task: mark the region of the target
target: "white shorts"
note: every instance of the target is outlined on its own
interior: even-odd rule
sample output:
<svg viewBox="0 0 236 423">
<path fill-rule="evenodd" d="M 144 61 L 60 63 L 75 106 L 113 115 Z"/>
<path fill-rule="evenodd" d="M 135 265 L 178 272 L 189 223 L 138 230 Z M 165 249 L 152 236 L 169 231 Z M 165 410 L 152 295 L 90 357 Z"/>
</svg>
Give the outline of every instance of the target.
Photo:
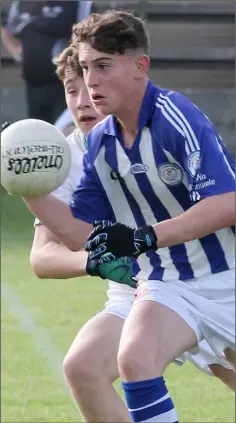
<svg viewBox="0 0 236 423">
<path fill-rule="evenodd" d="M 137 296 L 135 303 L 151 300 L 163 304 L 178 313 L 195 332 L 198 342 L 198 346 L 189 351 L 192 359 L 199 359 L 201 352 L 199 348 L 203 340 L 206 342 L 217 358 L 217 362 L 227 367 L 230 367 L 224 356 L 223 351 L 228 347 L 235 350 L 235 274 L 234 269 L 183 282 L 178 280 L 170 282 L 154 281 L 140 281 L 137 290 Z M 207 358 L 205 349 L 203 355 Z M 185 358 L 188 358 L 188 354 L 185 354 Z"/>
<path fill-rule="evenodd" d="M 109 288 L 107 292 L 108 300 L 105 305 L 103 312 L 114 315 L 122 319 L 126 319 L 134 303 L 146 300 L 153 300 L 162 303 L 175 311 L 192 327 L 196 334 L 199 341 L 198 348 L 185 353 L 176 359 L 175 363 L 180 365 L 189 360 L 193 365 L 209 375 L 212 374 L 208 366 L 211 364 L 220 364 L 227 368 L 233 368 L 226 360 L 222 352 L 224 348 L 224 341 L 221 348 L 215 349 L 212 340 L 207 336 L 205 341 L 205 330 L 204 325 L 200 325 L 201 312 L 198 315 L 197 300 L 195 305 L 192 304 L 192 299 L 188 300 L 177 290 L 180 288 L 188 293 L 187 298 L 193 290 L 193 297 L 196 295 L 198 300 L 202 297 L 209 302 L 213 301 L 221 307 L 227 307 L 227 315 L 226 322 L 229 323 L 230 331 L 230 347 L 234 341 L 234 319 L 235 308 L 234 310 L 235 292 L 234 271 L 229 271 L 210 276 L 205 284 L 203 278 L 189 282 L 182 282 L 178 281 L 174 282 L 144 281 L 139 283 L 138 290 L 133 289 L 126 285 L 122 285 L 114 282 L 109 282 Z M 212 283 L 215 283 L 217 279 L 217 287 L 213 292 L 214 299 L 209 301 L 208 295 L 212 290 Z M 214 321 L 211 323 L 211 314 L 206 320 L 206 322 L 210 321 L 210 326 L 214 327 Z M 202 313 L 205 319 L 204 311 L 205 304 L 204 303 Z M 206 305 L 206 312 L 208 309 L 209 305 Z M 196 288 L 199 294 L 195 294 Z M 199 284 L 201 285 L 199 289 L 197 288 Z M 173 291 L 172 284 L 175 288 Z M 196 309 L 195 314 L 192 312 Z M 225 309 L 221 312 L 225 313 Z"/>
</svg>

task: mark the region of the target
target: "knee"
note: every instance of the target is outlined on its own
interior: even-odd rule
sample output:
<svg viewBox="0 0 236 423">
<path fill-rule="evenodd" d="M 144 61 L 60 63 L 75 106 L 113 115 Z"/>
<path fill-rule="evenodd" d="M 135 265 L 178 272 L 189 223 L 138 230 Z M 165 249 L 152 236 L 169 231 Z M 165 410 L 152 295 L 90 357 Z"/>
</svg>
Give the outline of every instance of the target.
<svg viewBox="0 0 236 423">
<path fill-rule="evenodd" d="M 75 386 L 77 387 L 92 383 L 97 385 L 103 383 L 112 383 L 119 377 L 116 359 L 116 355 L 106 354 L 106 350 L 82 344 L 84 345 L 68 352 L 63 361 L 63 371 L 65 379 L 70 386 Z"/>
<path fill-rule="evenodd" d="M 64 376 L 68 383 L 71 385 L 94 381 L 95 379 L 99 377 L 100 372 L 99 367 L 97 364 L 96 358 L 89 352 L 85 350 L 78 350 L 74 352 L 68 352 L 64 359 L 63 364 L 63 370 Z"/>
<path fill-rule="evenodd" d="M 129 346 L 118 351 L 118 354 L 117 359 L 119 372 L 121 379 L 126 380 L 135 380 L 138 372 L 140 368 L 140 360 L 138 360 L 137 356 L 134 352 L 132 346 Z"/>
<path fill-rule="evenodd" d="M 155 354 L 151 351 L 147 351 L 143 346 L 133 344 L 129 344 L 128 346 L 124 347 L 119 350 L 117 359 L 118 363 L 119 374 L 123 380 L 132 381 L 153 378 L 157 377 L 162 375 L 165 368 L 166 364 L 164 356 L 162 360 L 162 355 Z"/>
</svg>

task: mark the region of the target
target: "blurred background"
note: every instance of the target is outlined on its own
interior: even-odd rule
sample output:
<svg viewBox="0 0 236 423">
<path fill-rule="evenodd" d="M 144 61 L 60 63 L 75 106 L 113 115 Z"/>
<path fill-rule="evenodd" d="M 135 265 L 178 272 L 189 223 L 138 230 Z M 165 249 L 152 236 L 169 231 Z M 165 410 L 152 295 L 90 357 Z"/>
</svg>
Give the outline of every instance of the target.
<svg viewBox="0 0 236 423">
<path fill-rule="evenodd" d="M 43 11 L 47 10 L 47 4 L 68 3 L 71 14 L 65 11 L 64 26 L 54 18 L 54 34 L 55 42 L 62 39 L 66 42 L 66 37 L 70 37 L 69 29 L 73 22 L 77 21 L 92 11 L 99 12 L 109 9 L 120 9 L 132 11 L 146 20 L 151 37 L 151 63 L 150 78 L 158 85 L 184 92 L 212 119 L 231 151 L 234 151 L 236 106 L 235 87 L 235 0 L 229 0 L 171 0 L 163 1 L 159 0 L 149 1 L 82 1 L 52 2 L 31 1 L 12 2 L 8 0 L 1 0 L 1 7 L 2 25 L 11 31 L 25 43 L 25 39 L 36 47 L 33 54 L 33 47 L 26 49 L 25 55 L 30 55 L 24 59 L 34 65 L 28 66 L 29 70 L 25 78 L 34 79 L 31 74 L 39 73 L 45 81 L 53 76 L 47 74 L 43 65 L 36 67 L 35 61 L 38 56 L 42 64 L 45 59 L 40 50 L 45 50 L 45 39 L 38 42 L 38 32 L 35 40 L 33 28 L 29 34 L 23 29 L 24 24 L 27 29 L 27 13 L 35 14 L 35 4 L 37 8 L 44 6 Z M 1 58 L 2 71 L 1 75 L 2 89 L 1 120 L 13 121 L 27 116 L 27 107 L 25 83 L 22 77 L 22 63 L 20 58 L 15 57 L 5 48 L 3 42 Z M 23 10 L 20 17 L 26 18 L 23 24 L 12 16 L 17 11 L 12 11 L 9 20 L 9 9 L 12 3 L 23 5 Z M 65 105 L 61 104 L 57 113 L 62 112 Z M 49 31 L 46 25 L 45 32 Z"/>
<path fill-rule="evenodd" d="M 118 1 L 30 1 L 12 2 L 8 0 L 1 0 L 1 34 L 7 48 L 2 41 L 1 58 L 1 124 L 6 120 L 11 122 L 37 114 L 48 113 L 42 117 L 56 123 L 62 130 L 66 120 L 57 119 L 66 115 L 63 89 L 55 78 L 51 60 L 68 41 L 72 24 L 86 16 L 92 11 L 99 12 L 108 9 L 118 9 L 129 10 L 146 19 L 151 38 L 151 63 L 150 78 L 158 85 L 185 93 L 214 122 L 230 151 L 234 154 L 236 105 L 235 74 L 235 1 L 228 0 Z M 89 277 L 67 280 L 39 280 L 32 273 L 29 262 L 29 256 L 34 230 L 33 226 L 34 218 L 19 198 L 9 195 L 0 187 L 1 201 L 1 330 L 1 422 L 6 423 L 70 422 L 75 423 L 83 421 L 70 396 L 63 380 L 61 368 L 63 357 L 80 327 L 92 316 L 103 309 L 106 298 L 107 281 Z M 203 374 L 189 364 L 185 364 L 182 370 L 171 364 L 165 375 L 170 392 L 174 399 L 181 422 L 212 422 L 229 423 L 235 421 L 235 405 L 234 396 L 221 382 Z M 122 396 L 119 381 L 114 385 Z"/>
</svg>

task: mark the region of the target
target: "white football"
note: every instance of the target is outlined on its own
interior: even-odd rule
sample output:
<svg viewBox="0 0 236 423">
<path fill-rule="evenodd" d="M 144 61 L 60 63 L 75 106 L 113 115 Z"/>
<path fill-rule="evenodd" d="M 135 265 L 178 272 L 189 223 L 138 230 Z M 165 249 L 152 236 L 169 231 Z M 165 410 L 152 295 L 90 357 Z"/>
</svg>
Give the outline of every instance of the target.
<svg viewBox="0 0 236 423">
<path fill-rule="evenodd" d="M 62 132 L 50 124 L 44 121 L 36 119 L 26 119 L 15 122 L 1 132 L 1 183 L 6 190 L 11 194 L 15 194 L 23 197 L 30 196 L 42 196 L 50 193 L 61 185 L 67 177 L 70 168 L 71 158 L 69 145 Z"/>
</svg>

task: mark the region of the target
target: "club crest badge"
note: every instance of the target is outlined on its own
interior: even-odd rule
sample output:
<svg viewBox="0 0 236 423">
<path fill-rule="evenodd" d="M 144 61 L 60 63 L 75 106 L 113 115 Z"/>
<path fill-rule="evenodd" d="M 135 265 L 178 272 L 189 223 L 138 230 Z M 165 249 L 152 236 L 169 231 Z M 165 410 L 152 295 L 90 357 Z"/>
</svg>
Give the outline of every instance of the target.
<svg viewBox="0 0 236 423">
<path fill-rule="evenodd" d="M 197 150 L 190 154 L 187 159 L 187 168 L 189 172 L 192 177 L 195 177 L 196 174 L 198 169 L 200 168 L 200 151 Z"/>
<path fill-rule="evenodd" d="M 181 168 L 181 167 L 174 163 L 165 163 L 161 165 L 160 165 L 158 169 L 158 172 L 159 176 L 163 183 L 167 184 L 165 185 L 175 186 L 181 183 L 183 179 L 183 172 Z"/>
</svg>

